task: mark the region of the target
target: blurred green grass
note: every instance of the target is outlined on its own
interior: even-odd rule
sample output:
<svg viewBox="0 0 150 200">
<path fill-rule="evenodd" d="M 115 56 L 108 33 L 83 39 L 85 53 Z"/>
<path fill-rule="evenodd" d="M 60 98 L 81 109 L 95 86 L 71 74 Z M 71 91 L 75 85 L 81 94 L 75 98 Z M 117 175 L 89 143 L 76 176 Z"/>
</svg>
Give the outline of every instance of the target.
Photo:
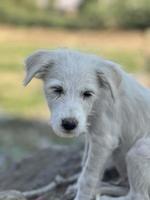
<svg viewBox="0 0 150 200">
<path fill-rule="evenodd" d="M 28 88 L 24 88 L 22 84 L 24 74 L 24 70 L 23 66 L 24 58 L 32 52 L 40 48 L 46 48 L 51 49 L 57 47 L 60 42 L 56 36 L 56 45 L 53 41 L 53 35 L 55 35 L 54 31 L 51 36 L 49 32 L 44 36 L 44 32 L 42 29 L 42 37 L 38 41 L 38 36 L 35 36 L 35 32 L 30 36 L 34 38 L 29 40 L 30 34 L 27 32 L 26 34 L 26 29 L 18 33 L 16 29 L 17 34 L 22 38 L 20 39 L 14 39 L 13 34 L 15 33 L 15 29 L 11 33 L 11 27 L 8 32 L 7 38 L 0 38 L 0 73 L 1 77 L 0 86 L 0 111 L 10 113 L 14 115 L 19 115 L 29 117 L 46 117 L 49 115 L 42 91 L 42 86 L 38 80 L 34 80 Z M 121 64 L 129 72 L 134 73 L 141 70 L 143 66 L 144 60 L 144 56 L 140 48 L 133 48 L 115 47 L 115 42 L 112 47 L 109 47 L 109 44 L 104 45 L 100 45 L 99 49 L 97 44 L 90 43 L 90 39 L 95 36 L 91 34 L 89 38 L 89 45 L 85 46 L 81 43 L 82 39 L 82 34 L 78 33 L 78 40 L 73 41 L 71 38 L 67 40 L 67 46 L 72 48 L 77 49 L 88 52 L 97 54 Z M 62 40 L 63 45 L 63 37 L 69 37 L 63 33 Z M 45 41 L 45 36 L 49 38 Z M 24 34 L 24 37 L 19 35 Z M 123 40 L 126 38 L 122 38 Z"/>
</svg>

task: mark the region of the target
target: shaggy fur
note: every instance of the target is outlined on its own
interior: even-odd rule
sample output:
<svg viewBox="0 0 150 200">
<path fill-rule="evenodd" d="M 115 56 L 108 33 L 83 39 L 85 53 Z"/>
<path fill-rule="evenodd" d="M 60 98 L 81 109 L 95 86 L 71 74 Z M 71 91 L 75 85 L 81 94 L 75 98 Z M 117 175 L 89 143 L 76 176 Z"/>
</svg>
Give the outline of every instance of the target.
<svg viewBox="0 0 150 200">
<path fill-rule="evenodd" d="M 118 200 L 149 200 L 150 174 L 150 140 L 149 136 L 150 132 L 150 91 L 142 86 L 130 75 L 125 72 L 115 63 L 103 59 L 97 56 L 66 49 L 58 49 L 53 51 L 43 50 L 34 53 L 27 58 L 25 62 L 26 72 L 24 83 L 26 85 L 35 77 L 42 79 L 44 84 L 44 90 L 48 105 L 51 111 L 51 125 L 57 135 L 65 137 L 70 137 L 77 136 L 81 134 L 85 134 L 87 138 L 88 144 L 87 156 L 84 156 L 85 162 L 82 172 L 78 181 L 77 194 L 74 200 L 92 200 L 96 192 L 96 188 L 99 178 L 102 178 L 107 162 L 112 158 L 123 181 L 128 177 L 130 189 L 128 195 L 118 198 Z M 103 196 L 99 199 L 104 200 L 116 199 L 116 198 Z M 64 127 L 64 120 L 66 120 Z"/>
</svg>

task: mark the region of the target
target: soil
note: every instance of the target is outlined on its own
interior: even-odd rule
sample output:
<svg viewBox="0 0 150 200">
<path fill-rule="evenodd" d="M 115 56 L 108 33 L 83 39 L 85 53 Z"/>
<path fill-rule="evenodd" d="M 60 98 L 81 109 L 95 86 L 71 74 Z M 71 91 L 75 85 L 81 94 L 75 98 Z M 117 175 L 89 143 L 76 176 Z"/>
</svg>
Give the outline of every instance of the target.
<svg viewBox="0 0 150 200">
<path fill-rule="evenodd" d="M 77 146 L 62 147 L 58 148 L 59 147 L 53 147 L 41 150 L 37 152 L 33 155 L 28 158 L 26 158 L 21 161 L 14 164 L 7 170 L 0 173 L 0 191 L 7 190 L 17 190 L 23 192 L 41 188 L 41 187 L 45 186 L 54 181 L 54 180 L 58 175 L 66 179 L 67 178 L 75 174 L 80 172 L 81 166 L 80 167 L 81 160 L 82 148 L 77 145 Z M 62 199 L 63 196 L 68 185 L 63 184 L 50 192 L 45 194 L 40 197 L 40 199 L 49 200 Z"/>
</svg>

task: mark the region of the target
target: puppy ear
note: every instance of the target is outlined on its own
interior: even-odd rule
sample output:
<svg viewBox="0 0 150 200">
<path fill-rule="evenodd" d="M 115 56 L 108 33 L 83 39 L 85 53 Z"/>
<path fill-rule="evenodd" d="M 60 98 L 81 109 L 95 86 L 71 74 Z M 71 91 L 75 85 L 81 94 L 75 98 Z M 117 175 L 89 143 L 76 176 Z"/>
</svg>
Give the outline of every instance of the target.
<svg viewBox="0 0 150 200">
<path fill-rule="evenodd" d="M 108 61 L 104 61 L 104 64 L 103 62 L 97 71 L 97 74 L 100 85 L 100 87 L 105 88 L 107 90 L 109 90 L 111 96 L 114 101 L 115 101 L 116 96 L 117 94 L 117 90 L 118 92 L 119 88 L 122 78 L 121 74 L 121 70 L 119 66 L 115 63 Z"/>
<path fill-rule="evenodd" d="M 54 52 L 46 50 L 42 50 L 35 52 L 28 57 L 27 58 L 25 61 L 25 65 L 26 75 L 24 81 L 24 85 L 26 86 L 32 79 L 34 77 L 42 79 L 44 78 L 46 74 L 50 67 L 51 66 L 53 65 L 55 59 L 55 55 Z"/>
</svg>

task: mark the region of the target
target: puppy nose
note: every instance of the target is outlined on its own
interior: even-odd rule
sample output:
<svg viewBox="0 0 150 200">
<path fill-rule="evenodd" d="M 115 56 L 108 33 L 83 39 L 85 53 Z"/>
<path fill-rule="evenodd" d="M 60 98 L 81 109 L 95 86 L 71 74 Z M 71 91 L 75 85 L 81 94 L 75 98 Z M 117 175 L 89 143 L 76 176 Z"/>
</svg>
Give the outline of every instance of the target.
<svg viewBox="0 0 150 200">
<path fill-rule="evenodd" d="M 78 124 L 78 121 L 74 118 L 64 118 L 62 121 L 62 126 L 65 130 L 70 131 L 76 128 Z"/>
</svg>

